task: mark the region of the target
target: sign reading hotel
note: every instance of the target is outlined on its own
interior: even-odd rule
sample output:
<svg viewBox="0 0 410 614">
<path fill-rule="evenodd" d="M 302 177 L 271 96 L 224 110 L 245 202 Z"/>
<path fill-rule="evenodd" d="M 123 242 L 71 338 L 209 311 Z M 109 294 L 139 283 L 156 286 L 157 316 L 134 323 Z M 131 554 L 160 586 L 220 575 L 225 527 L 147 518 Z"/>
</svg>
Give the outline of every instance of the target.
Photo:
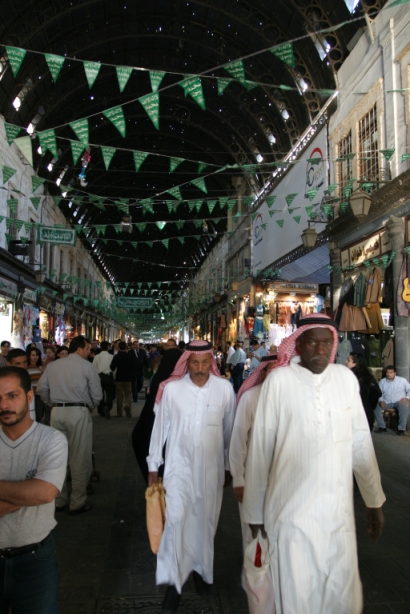
<svg viewBox="0 0 410 614">
<path fill-rule="evenodd" d="M 152 308 L 153 304 L 152 298 L 134 297 L 117 297 L 117 306 L 119 307 L 132 309 L 135 308 Z"/>
<path fill-rule="evenodd" d="M 76 231 L 72 229 L 64 228 L 57 228 L 53 227 L 41 226 L 38 232 L 38 241 L 56 244 L 72 245 L 76 245 Z"/>
</svg>

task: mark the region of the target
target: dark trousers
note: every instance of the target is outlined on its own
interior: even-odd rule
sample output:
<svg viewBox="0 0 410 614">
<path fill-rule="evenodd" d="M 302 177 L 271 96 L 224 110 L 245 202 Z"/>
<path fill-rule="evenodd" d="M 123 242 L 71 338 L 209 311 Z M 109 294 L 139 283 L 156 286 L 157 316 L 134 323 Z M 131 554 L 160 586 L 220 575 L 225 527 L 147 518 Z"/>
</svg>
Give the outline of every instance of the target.
<svg viewBox="0 0 410 614">
<path fill-rule="evenodd" d="M 59 610 L 57 598 L 59 578 L 56 558 L 54 537 L 52 533 L 38 550 L 9 559 L 0 558 L 0 614 L 9 614 L 10 609 L 13 614 L 58 614 Z"/>
<path fill-rule="evenodd" d="M 141 390 L 142 389 L 144 380 L 144 376 L 143 372 L 138 372 L 135 377 L 132 383 L 133 402 L 137 402 L 138 400 L 138 394 Z"/>
<path fill-rule="evenodd" d="M 103 392 L 103 398 L 100 403 L 98 410 L 99 414 L 104 415 L 104 407 L 107 407 L 108 411 L 111 411 L 113 403 L 115 396 L 115 382 L 112 374 L 99 373 L 99 375 Z"/>
<path fill-rule="evenodd" d="M 236 394 L 237 394 L 242 383 L 243 379 L 244 363 L 239 363 L 233 367 L 232 372 L 232 378 L 234 390 Z"/>
</svg>

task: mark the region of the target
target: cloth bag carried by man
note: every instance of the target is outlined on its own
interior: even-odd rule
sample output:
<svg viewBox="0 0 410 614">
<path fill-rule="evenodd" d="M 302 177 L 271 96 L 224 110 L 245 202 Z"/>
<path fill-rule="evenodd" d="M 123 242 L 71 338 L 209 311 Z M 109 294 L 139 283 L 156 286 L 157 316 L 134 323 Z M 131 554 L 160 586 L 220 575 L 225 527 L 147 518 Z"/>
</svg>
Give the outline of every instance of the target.
<svg viewBox="0 0 410 614">
<path fill-rule="evenodd" d="M 247 545 L 244 554 L 244 564 L 246 580 L 246 590 L 248 598 L 248 605 L 250 614 L 275 614 L 274 588 L 269 559 L 269 544 L 268 540 L 259 535 Z"/>
</svg>

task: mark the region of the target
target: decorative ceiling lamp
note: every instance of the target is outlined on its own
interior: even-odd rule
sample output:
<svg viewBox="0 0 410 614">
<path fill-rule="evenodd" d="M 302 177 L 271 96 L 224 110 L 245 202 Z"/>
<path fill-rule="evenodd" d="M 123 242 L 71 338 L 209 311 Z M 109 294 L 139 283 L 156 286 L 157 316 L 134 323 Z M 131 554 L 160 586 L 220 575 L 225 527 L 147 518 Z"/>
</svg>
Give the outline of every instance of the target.
<svg viewBox="0 0 410 614">
<path fill-rule="evenodd" d="M 368 215 L 371 204 L 371 199 L 369 194 L 360 189 L 350 196 L 350 205 L 353 213 L 356 218 L 360 221 Z"/>
<path fill-rule="evenodd" d="M 307 248 L 311 249 L 311 248 L 315 247 L 317 240 L 317 235 L 318 237 L 316 230 L 313 228 L 308 227 L 303 231 L 301 236 L 303 244 L 304 247 Z"/>
</svg>

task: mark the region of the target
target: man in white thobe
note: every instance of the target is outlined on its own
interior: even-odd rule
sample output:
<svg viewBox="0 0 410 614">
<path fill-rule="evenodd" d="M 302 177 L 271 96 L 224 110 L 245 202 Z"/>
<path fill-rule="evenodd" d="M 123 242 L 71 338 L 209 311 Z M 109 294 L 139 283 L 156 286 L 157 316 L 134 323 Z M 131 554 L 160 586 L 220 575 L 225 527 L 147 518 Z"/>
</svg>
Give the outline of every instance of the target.
<svg viewBox="0 0 410 614">
<path fill-rule="evenodd" d="M 367 531 L 375 542 L 380 535 L 384 521 L 381 507 L 385 500 L 366 416 L 361 403 L 357 379 L 345 366 L 329 363 L 334 359 L 337 347 L 336 325 L 324 315 L 313 314 L 300 320 L 297 331 L 282 343 L 279 350 L 277 367 L 268 375 L 262 388 L 255 416 L 246 466 L 243 517 L 251 526 L 254 534 L 267 532 L 270 546 L 270 560 L 274 583 L 277 614 L 359 614 L 362 610 L 362 589 L 358 569 L 353 500 L 353 473 L 367 508 Z"/>
<path fill-rule="evenodd" d="M 148 485 L 155 483 L 159 466 L 163 464 L 163 447 L 166 442 L 164 481 L 166 492 L 166 522 L 157 557 L 156 584 L 169 584 L 161 612 L 168 614 L 177 611 L 181 590 L 191 571 L 195 586 L 200 594 L 208 593 L 213 580 L 214 539 L 221 508 L 223 487 L 227 480 L 227 471 L 230 481 L 228 452 L 235 411 L 235 396 L 230 383 L 219 375 L 211 344 L 201 341 L 194 341 L 187 345 L 170 379 L 159 390 L 157 397 L 156 414 L 147 461 L 149 469 Z"/>
</svg>

